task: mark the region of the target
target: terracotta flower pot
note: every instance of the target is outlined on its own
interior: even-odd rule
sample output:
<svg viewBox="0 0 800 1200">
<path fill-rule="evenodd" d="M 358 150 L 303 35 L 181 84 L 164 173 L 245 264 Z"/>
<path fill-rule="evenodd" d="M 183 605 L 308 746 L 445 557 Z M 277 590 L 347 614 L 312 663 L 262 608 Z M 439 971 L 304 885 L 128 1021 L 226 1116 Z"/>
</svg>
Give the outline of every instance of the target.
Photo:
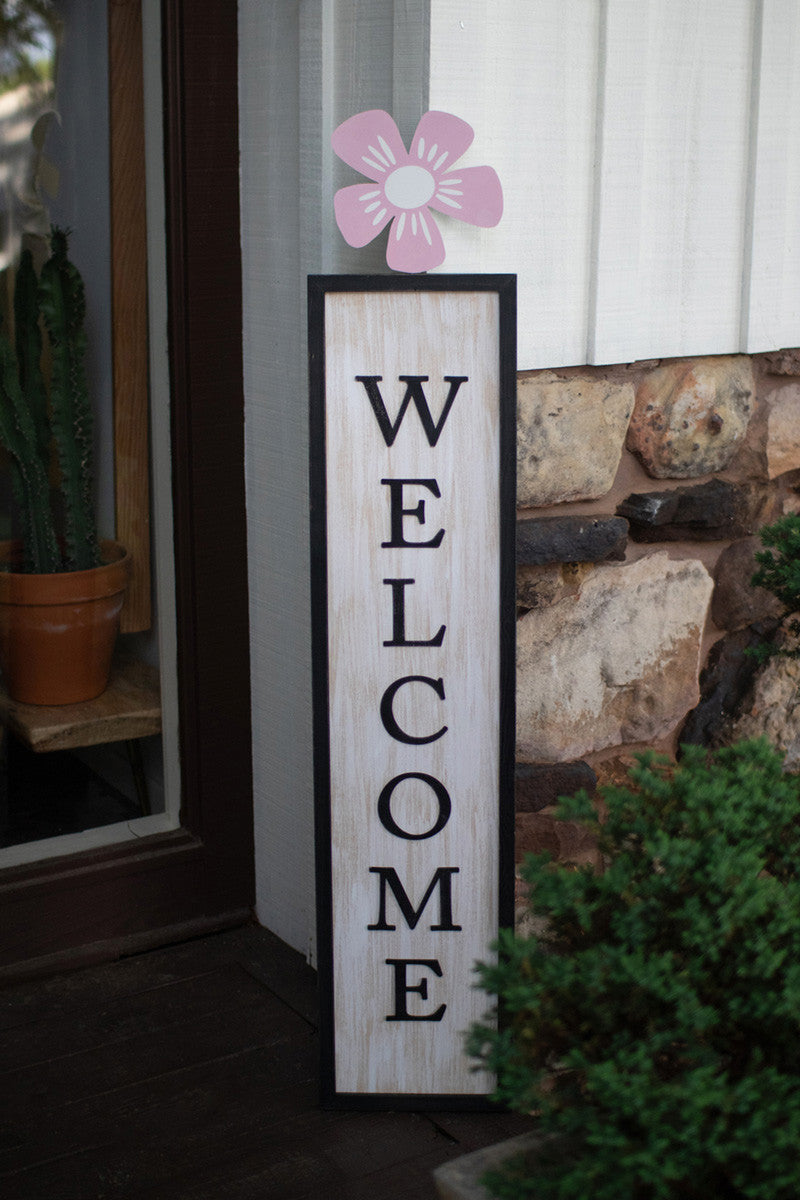
<svg viewBox="0 0 800 1200">
<path fill-rule="evenodd" d="M 15 543 L 0 543 L 0 665 L 9 695 L 18 702 L 43 705 L 62 705 L 90 700 L 102 693 L 107 684 L 130 565 L 129 554 L 116 542 L 105 541 L 101 543 L 102 566 L 86 570 L 51 574 L 25 574 L 2 568 L 15 561 Z"/>
</svg>

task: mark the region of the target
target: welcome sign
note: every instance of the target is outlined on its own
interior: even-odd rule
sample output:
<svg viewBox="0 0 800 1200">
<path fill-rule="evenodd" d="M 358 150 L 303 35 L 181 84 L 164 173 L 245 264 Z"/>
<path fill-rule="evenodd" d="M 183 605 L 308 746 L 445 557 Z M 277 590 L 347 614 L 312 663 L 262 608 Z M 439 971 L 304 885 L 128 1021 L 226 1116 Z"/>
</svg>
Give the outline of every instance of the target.
<svg viewBox="0 0 800 1200">
<path fill-rule="evenodd" d="M 474 962 L 486 958 L 499 926 L 513 919 L 514 574 L 515 456 L 515 276 L 310 277 L 309 281 L 312 536 L 318 916 L 323 1034 L 323 1101 L 349 1107 L 477 1106 L 485 1103 L 493 1080 L 472 1070 L 463 1050 L 463 1034 L 487 1007 L 475 986 Z"/>
</svg>

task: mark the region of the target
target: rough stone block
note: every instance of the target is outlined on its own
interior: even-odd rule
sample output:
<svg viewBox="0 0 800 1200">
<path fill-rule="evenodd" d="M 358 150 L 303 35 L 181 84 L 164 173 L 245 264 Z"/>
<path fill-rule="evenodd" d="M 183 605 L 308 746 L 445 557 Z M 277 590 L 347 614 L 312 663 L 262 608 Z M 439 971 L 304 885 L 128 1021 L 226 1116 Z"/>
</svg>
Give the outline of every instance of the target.
<svg viewBox="0 0 800 1200">
<path fill-rule="evenodd" d="M 747 652 L 775 632 L 777 621 L 734 631 L 715 643 L 709 654 L 707 662 L 700 675 L 700 702 L 688 715 L 677 740 L 682 744 L 695 744 L 715 747 L 727 742 L 726 733 L 737 716 L 742 702 L 751 687 L 759 665 L 757 659 Z"/>
<path fill-rule="evenodd" d="M 597 787 L 601 790 L 607 787 L 631 787 L 631 782 L 629 777 L 631 769 L 636 765 L 636 756 L 631 753 L 622 753 L 606 759 L 596 765 Z M 602 807 L 602 800 L 598 798 L 597 803 Z"/>
<path fill-rule="evenodd" d="M 774 657 L 760 667 L 755 677 L 752 692 L 748 698 L 746 711 L 733 723 L 730 732 L 730 741 L 764 737 L 784 756 L 784 767 L 787 771 L 800 772 L 800 658 Z"/>
<path fill-rule="evenodd" d="M 517 502 L 519 507 L 536 507 L 573 500 L 599 498 L 610 490 L 617 471 L 634 402 L 633 385 L 576 377 L 561 380 L 549 371 L 533 378 L 521 379 L 518 385 Z"/>
<path fill-rule="evenodd" d="M 769 397 L 769 413 L 767 425 L 767 463 L 769 479 L 773 479 L 789 471 L 800 469 L 800 384 L 791 384 L 777 390 Z"/>
<path fill-rule="evenodd" d="M 757 394 L 754 400 L 753 412 L 745 434 L 726 470 L 727 477 L 741 482 L 748 480 L 763 482 L 768 481 L 767 454 L 767 428 L 768 408 L 765 397 Z"/>
<path fill-rule="evenodd" d="M 558 820 L 554 810 L 544 811 L 518 813 L 515 820 L 515 851 L 518 859 L 529 853 L 549 853 L 554 861 L 567 864 L 600 866 L 600 855 L 596 840 L 586 828 L 577 822 Z"/>
<path fill-rule="evenodd" d="M 616 516 L 595 517 L 555 516 L 517 521 L 516 532 L 516 552 L 518 564 L 533 565 L 574 562 L 594 562 L 606 560 L 624 560 L 627 540 L 628 524 L 623 518 Z"/>
<path fill-rule="evenodd" d="M 783 607 L 778 599 L 765 589 L 752 586 L 751 579 L 758 567 L 755 557 L 756 552 L 762 548 L 760 539 L 753 537 L 734 542 L 721 553 L 714 570 L 715 589 L 712 597 L 711 612 L 712 619 L 720 629 L 731 630 L 741 629 L 755 622 L 779 618 L 783 613 Z"/>
<path fill-rule="evenodd" d="M 780 375 L 800 376 L 800 348 L 784 349 L 779 351 L 766 354 L 763 357 L 766 367 L 771 374 Z"/>
<path fill-rule="evenodd" d="M 488 1171 L 495 1171 L 514 1157 L 522 1155 L 533 1157 L 540 1151 L 546 1139 L 540 1132 L 532 1131 L 491 1145 L 458 1157 L 437 1167 L 433 1172 L 438 1200 L 490 1200 L 490 1194 L 481 1181 Z"/>
<path fill-rule="evenodd" d="M 585 578 L 593 569 L 593 564 L 572 562 L 539 566 L 531 566 L 524 564 L 517 567 L 516 581 L 517 603 L 519 607 L 527 609 L 553 603 L 570 595 L 576 594 Z"/>
<path fill-rule="evenodd" d="M 517 623 L 517 759 L 526 762 L 556 762 L 574 759 L 609 746 L 646 742 L 669 733 L 698 701 L 700 641 L 713 584 L 703 564 L 696 560 L 672 561 L 662 552 L 621 566 L 601 565 L 593 569 L 577 595 L 524 614 Z"/>
<path fill-rule="evenodd" d="M 597 775 L 590 765 L 580 760 L 571 762 L 540 764 L 517 764 L 515 780 L 515 803 L 517 812 L 537 812 L 546 807 L 556 805 L 560 797 L 573 795 L 581 789 L 593 794 L 597 781 Z"/>
<path fill-rule="evenodd" d="M 655 542 L 683 540 L 709 541 L 743 537 L 753 532 L 769 506 L 770 496 L 766 489 L 755 485 L 734 484 L 726 480 L 715 479 L 703 484 L 660 492 L 631 494 L 617 508 L 617 514 L 628 519 L 630 537 L 637 542 Z"/>
<path fill-rule="evenodd" d="M 647 472 L 655 478 L 694 478 L 721 470 L 729 463 L 745 434 L 753 408 L 755 390 L 751 363 L 749 357 L 737 356 L 675 361 L 662 366 L 646 376 L 637 390 L 635 406 L 627 434 L 627 445 L 640 459 Z"/>
</svg>

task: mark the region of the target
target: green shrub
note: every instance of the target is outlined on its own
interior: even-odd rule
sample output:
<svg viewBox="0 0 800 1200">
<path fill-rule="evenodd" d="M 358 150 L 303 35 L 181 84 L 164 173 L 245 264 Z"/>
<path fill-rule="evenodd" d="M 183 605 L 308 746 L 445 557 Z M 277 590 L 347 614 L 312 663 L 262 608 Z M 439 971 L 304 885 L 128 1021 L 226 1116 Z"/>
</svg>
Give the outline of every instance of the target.
<svg viewBox="0 0 800 1200">
<path fill-rule="evenodd" d="M 773 593 L 784 606 L 786 616 L 800 612 L 800 514 L 790 514 L 767 526 L 760 528 L 759 535 L 765 549 L 757 552 L 755 557 L 759 567 L 751 580 L 753 586 L 763 588 Z M 794 657 L 800 654 L 800 648 L 793 645 L 778 647 L 771 643 L 765 643 L 755 649 L 756 656 L 762 660 L 776 653 Z M 800 635 L 800 621 L 796 618 L 789 622 L 788 631 L 791 635 Z"/>
<path fill-rule="evenodd" d="M 522 1112 L 536 1111 L 559 1152 L 536 1167 L 523 1163 L 491 1180 L 495 1195 L 510 1200 L 654 1200 L 747 1198 L 751 1200 L 797 1200 L 800 1185 L 800 783 L 782 774 L 780 756 L 764 741 L 735 744 L 710 756 L 701 747 L 686 747 L 678 766 L 650 754 L 640 756 L 625 787 L 602 788 L 603 823 L 585 792 L 562 802 L 560 816 L 585 823 L 596 835 L 606 865 L 603 871 L 552 864 L 547 855 L 528 856 L 522 873 L 530 886 L 530 906 L 546 933 L 525 938 L 506 931 L 498 943 L 498 963 L 479 965 L 480 985 L 500 1002 L 500 1031 L 490 1022 L 472 1028 L 468 1051 L 497 1076 L 496 1099 Z"/>
</svg>

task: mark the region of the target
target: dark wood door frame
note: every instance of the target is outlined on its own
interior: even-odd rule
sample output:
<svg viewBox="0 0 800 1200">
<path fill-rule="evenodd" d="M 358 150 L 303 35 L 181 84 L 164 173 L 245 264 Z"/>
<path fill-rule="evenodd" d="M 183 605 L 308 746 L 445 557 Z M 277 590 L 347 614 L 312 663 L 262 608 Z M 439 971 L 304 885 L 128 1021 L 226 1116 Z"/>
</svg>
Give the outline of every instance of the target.
<svg viewBox="0 0 800 1200">
<path fill-rule="evenodd" d="M 163 0 L 163 20 L 169 316 L 182 793 L 181 828 L 172 833 L 0 871 L 0 980 L 108 958 L 247 919 L 253 902 L 254 888 L 247 578 L 244 476 L 244 424 L 239 220 L 236 5 L 227 0 Z"/>
</svg>

